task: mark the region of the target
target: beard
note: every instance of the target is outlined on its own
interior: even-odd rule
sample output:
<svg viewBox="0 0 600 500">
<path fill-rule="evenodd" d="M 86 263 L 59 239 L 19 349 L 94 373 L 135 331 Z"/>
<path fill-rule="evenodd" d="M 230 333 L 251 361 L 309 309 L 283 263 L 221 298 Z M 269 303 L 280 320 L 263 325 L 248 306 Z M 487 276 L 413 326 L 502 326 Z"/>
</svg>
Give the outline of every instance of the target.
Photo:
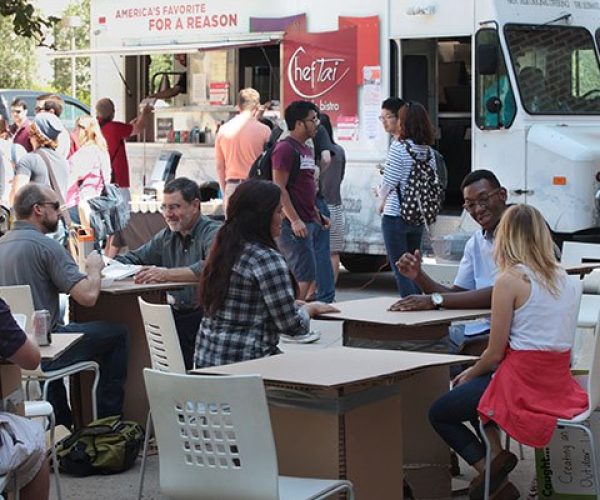
<svg viewBox="0 0 600 500">
<path fill-rule="evenodd" d="M 41 222 L 41 223 L 45 230 L 45 234 L 52 233 L 56 232 L 58 228 L 58 223 L 59 221 L 57 217 L 57 219 L 53 221 L 47 218 L 44 218 Z"/>
</svg>

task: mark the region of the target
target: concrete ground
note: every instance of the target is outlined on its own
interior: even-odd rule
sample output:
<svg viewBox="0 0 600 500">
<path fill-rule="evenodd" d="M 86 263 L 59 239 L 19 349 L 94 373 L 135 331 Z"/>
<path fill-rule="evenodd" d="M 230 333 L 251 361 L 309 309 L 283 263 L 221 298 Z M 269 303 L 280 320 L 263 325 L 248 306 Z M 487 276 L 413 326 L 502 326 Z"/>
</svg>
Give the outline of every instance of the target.
<svg viewBox="0 0 600 500">
<path fill-rule="evenodd" d="M 62 495 L 64 500 L 77 500 L 136 499 L 140 467 L 139 459 L 133 468 L 125 473 L 107 476 L 92 476 L 84 478 L 76 478 L 61 474 Z M 337 288 L 337 300 L 342 301 L 381 295 L 396 295 L 394 281 L 391 272 L 372 274 L 353 274 L 342 271 Z M 511 480 L 521 492 L 521 498 L 527 498 L 534 472 L 533 450 L 525 448 L 525 459 L 521 461 L 511 475 Z M 158 455 L 149 457 L 144 484 L 144 499 L 166 499 L 160 493 Z M 341 324 L 337 322 L 329 322 L 315 321 L 313 326 L 322 332 L 321 344 L 325 347 L 341 344 Z M 467 484 L 475 475 L 466 464 L 461 463 L 462 476 L 458 477 Z M 57 499 L 53 483 L 51 490 L 51 499 Z M 293 345 L 291 349 L 306 348 L 308 346 Z M 466 494 L 453 497 L 459 499 L 468 499 Z M 517 446 L 513 442 L 513 451 L 517 452 Z"/>
</svg>

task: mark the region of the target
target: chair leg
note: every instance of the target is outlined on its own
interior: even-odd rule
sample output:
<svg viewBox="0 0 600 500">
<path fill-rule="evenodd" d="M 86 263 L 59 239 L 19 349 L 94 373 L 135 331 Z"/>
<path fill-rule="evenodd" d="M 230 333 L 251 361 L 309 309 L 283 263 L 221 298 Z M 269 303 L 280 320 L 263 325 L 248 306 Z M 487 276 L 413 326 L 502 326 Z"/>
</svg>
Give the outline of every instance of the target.
<svg viewBox="0 0 600 500">
<path fill-rule="evenodd" d="M 510 447 L 511 439 L 507 432 L 506 434 L 505 432 L 505 449 L 510 452 Z M 519 458 L 521 461 L 525 459 L 524 454 L 524 449 L 522 443 L 518 443 L 519 449 Z"/>
<path fill-rule="evenodd" d="M 62 499 L 60 483 L 59 465 L 56 453 L 55 438 L 55 420 L 54 413 L 51 413 L 48 417 L 50 424 L 50 430 L 51 450 L 53 466 L 58 500 Z"/>
<path fill-rule="evenodd" d="M 92 387 L 91 397 L 92 401 L 92 408 L 93 420 L 98 420 L 97 397 L 97 390 L 99 382 L 99 378 L 100 374 L 98 369 L 94 369 L 94 381 Z"/>
<path fill-rule="evenodd" d="M 143 486 L 146 464 L 150 437 L 153 432 L 153 423 L 151 413 L 152 412 L 148 411 L 146 422 L 146 431 L 145 433 L 143 450 L 138 489 L 138 500 L 141 500 L 143 493 Z"/>
<path fill-rule="evenodd" d="M 488 437 L 487 437 L 483 423 L 480 420 L 480 431 L 481 437 L 484 442 L 486 450 L 485 459 L 484 484 L 484 500 L 489 500 L 490 496 L 490 492 L 491 464 L 491 446 Z"/>
</svg>

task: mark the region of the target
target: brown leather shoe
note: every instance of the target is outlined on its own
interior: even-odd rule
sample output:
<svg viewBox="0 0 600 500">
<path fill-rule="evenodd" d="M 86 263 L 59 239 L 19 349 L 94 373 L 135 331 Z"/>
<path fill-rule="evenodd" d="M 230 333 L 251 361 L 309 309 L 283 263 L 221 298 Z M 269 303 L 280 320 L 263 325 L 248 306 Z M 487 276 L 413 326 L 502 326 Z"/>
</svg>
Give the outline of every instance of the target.
<svg viewBox="0 0 600 500">
<path fill-rule="evenodd" d="M 520 496 L 520 492 L 513 483 L 509 482 L 505 482 L 498 490 L 496 493 L 492 494 L 490 500 L 517 500 Z"/>
<path fill-rule="evenodd" d="M 493 459 L 491 465 L 490 488 L 490 494 L 495 493 L 503 484 L 507 476 L 516 466 L 518 462 L 517 456 L 507 450 L 503 450 Z M 470 500 L 483 500 L 485 488 L 485 474 L 482 473 L 472 481 L 469 490 L 469 496 Z"/>
</svg>

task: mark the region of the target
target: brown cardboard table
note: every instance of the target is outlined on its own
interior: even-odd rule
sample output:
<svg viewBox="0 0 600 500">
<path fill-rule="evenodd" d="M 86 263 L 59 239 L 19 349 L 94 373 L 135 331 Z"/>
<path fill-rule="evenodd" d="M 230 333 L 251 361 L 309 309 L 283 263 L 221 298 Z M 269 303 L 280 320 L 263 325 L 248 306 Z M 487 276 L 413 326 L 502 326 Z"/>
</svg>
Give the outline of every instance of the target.
<svg viewBox="0 0 600 500">
<path fill-rule="evenodd" d="M 53 360 L 59 356 L 74 344 L 80 340 L 83 335 L 82 333 L 56 333 L 52 335 L 52 342 L 48 346 L 39 346 L 42 360 L 47 361 Z"/>
<path fill-rule="evenodd" d="M 264 379 L 277 449 L 280 474 L 328 478 L 347 478 L 354 483 L 357 499 L 403 499 L 403 478 L 411 487 L 415 498 L 442 498 L 451 496 L 451 479 L 449 469 L 449 449 L 428 424 L 427 412 L 432 402 L 448 390 L 449 378 L 448 365 L 465 361 L 465 357 L 425 353 L 333 347 L 329 348 L 293 352 L 235 364 L 195 370 L 191 373 L 214 374 L 259 374 Z M 412 448 L 412 456 L 408 462 L 404 450 Z M 423 468 L 423 464 L 436 466 Z"/>
<path fill-rule="evenodd" d="M 102 289 L 96 305 L 90 308 L 82 306 L 71 300 L 70 306 L 71 321 L 78 322 L 95 321 L 99 320 L 120 323 L 127 326 L 129 333 L 129 353 L 128 368 L 123 411 L 125 419 L 134 420 L 145 426 L 148 404 L 143 378 L 143 368 L 151 366 L 150 358 L 142 319 L 138 302 L 138 296 L 150 303 L 166 303 L 166 292 L 188 286 L 196 286 L 197 282 L 171 282 L 152 284 L 135 284 L 132 279 L 116 281 L 109 287 Z M 89 400 L 86 395 L 90 391 L 83 387 L 81 392 L 83 420 L 88 421 L 91 414 Z M 82 385 L 87 385 L 91 381 L 87 380 Z"/>
<path fill-rule="evenodd" d="M 447 335 L 449 326 L 452 321 L 467 320 L 481 318 L 490 314 L 490 309 L 445 309 L 437 310 L 393 312 L 388 310 L 391 305 L 397 301 L 398 297 L 387 297 L 380 297 L 339 302 L 333 304 L 340 312 L 321 315 L 318 319 L 344 320 L 343 329 L 343 345 L 361 346 L 361 341 L 376 341 L 376 347 L 384 348 L 386 342 L 401 341 L 436 341 Z"/>
</svg>

